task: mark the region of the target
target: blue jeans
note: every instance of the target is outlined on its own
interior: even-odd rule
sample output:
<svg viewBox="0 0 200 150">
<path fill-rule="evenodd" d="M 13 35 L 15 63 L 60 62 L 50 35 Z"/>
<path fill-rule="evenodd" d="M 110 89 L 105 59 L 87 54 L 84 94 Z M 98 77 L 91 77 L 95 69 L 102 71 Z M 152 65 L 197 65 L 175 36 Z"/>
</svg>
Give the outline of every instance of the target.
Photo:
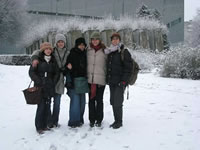
<svg viewBox="0 0 200 150">
<path fill-rule="evenodd" d="M 41 104 L 38 104 L 36 112 L 35 121 L 36 130 L 40 130 L 46 128 L 47 126 L 48 115 L 50 112 L 50 100 L 52 99 L 48 98 L 50 99 L 45 99 L 43 98 L 40 103 Z"/>
<path fill-rule="evenodd" d="M 51 113 L 50 111 L 48 124 L 51 125 L 56 125 L 57 127 L 59 119 L 60 108 L 61 94 L 57 94 L 57 92 L 53 98 L 53 112 Z"/>
<path fill-rule="evenodd" d="M 77 94 L 74 89 L 68 89 L 68 92 L 67 93 L 70 98 L 70 105 L 69 116 L 69 120 L 68 125 L 71 126 L 78 126 L 84 123 L 83 114 L 84 116 L 85 106 L 85 94 Z"/>
</svg>

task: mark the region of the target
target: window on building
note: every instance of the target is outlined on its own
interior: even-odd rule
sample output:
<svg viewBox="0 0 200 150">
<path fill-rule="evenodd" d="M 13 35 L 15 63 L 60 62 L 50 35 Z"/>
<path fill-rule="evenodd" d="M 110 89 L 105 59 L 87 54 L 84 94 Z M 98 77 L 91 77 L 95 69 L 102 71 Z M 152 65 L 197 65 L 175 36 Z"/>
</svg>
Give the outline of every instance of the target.
<svg viewBox="0 0 200 150">
<path fill-rule="evenodd" d="M 168 23 L 167 26 L 167 28 L 170 28 L 170 23 Z"/>
<path fill-rule="evenodd" d="M 171 26 L 174 26 L 180 23 L 181 23 L 181 18 L 179 18 L 171 22 Z"/>
</svg>

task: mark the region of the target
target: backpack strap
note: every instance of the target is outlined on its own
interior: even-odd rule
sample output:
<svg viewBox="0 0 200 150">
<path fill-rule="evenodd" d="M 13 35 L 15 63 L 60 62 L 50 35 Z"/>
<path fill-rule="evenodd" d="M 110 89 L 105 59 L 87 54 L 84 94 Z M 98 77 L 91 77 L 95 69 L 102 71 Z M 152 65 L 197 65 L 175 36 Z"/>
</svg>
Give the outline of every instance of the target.
<svg viewBox="0 0 200 150">
<path fill-rule="evenodd" d="M 123 63 L 124 60 L 124 49 L 125 51 L 124 47 L 123 49 L 121 49 L 120 53 L 121 55 L 121 59 Z"/>
<path fill-rule="evenodd" d="M 127 101 L 129 98 L 129 85 L 127 85 Z"/>
<path fill-rule="evenodd" d="M 30 88 L 32 81 L 32 79 L 28 87 L 29 88 Z"/>
<path fill-rule="evenodd" d="M 129 48 L 127 48 L 123 46 L 125 45 L 121 46 L 120 50 L 122 50 L 120 52 L 121 56 L 121 60 L 124 61 L 124 51 L 126 50 L 130 53 L 128 49 Z"/>
</svg>

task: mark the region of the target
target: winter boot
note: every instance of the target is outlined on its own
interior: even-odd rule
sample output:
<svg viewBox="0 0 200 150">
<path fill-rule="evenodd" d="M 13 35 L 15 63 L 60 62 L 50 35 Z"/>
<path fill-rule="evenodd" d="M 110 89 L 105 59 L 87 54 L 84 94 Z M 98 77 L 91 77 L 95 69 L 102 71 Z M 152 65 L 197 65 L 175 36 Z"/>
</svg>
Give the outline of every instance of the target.
<svg viewBox="0 0 200 150">
<path fill-rule="evenodd" d="M 121 127 L 122 125 L 122 106 L 118 107 L 113 107 L 113 110 L 115 121 L 111 126 L 110 124 L 110 127 L 114 127 L 112 128 L 117 129 Z"/>
<path fill-rule="evenodd" d="M 116 123 L 116 121 L 114 121 L 110 126 L 110 128 L 114 126 Z"/>
<path fill-rule="evenodd" d="M 112 127 L 113 129 L 117 129 L 121 127 L 122 127 L 122 123 L 115 123 Z"/>
</svg>

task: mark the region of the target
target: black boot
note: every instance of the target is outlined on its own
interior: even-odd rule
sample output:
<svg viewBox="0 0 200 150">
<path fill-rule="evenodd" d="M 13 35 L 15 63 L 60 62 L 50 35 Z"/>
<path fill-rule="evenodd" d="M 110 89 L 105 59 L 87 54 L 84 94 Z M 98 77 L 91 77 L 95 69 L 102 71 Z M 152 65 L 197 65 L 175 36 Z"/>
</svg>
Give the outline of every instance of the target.
<svg viewBox="0 0 200 150">
<path fill-rule="evenodd" d="M 117 129 L 121 127 L 122 127 L 122 106 L 118 106 L 120 107 L 113 107 L 113 110 L 115 121 L 112 125 L 109 126 L 114 128 L 112 129 Z"/>
<path fill-rule="evenodd" d="M 112 127 L 114 128 L 112 129 L 117 129 L 123 126 L 122 123 L 115 123 Z"/>
<path fill-rule="evenodd" d="M 114 126 L 116 124 L 115 120 L 110 126 L 110 128 Z"/>
</svg>

